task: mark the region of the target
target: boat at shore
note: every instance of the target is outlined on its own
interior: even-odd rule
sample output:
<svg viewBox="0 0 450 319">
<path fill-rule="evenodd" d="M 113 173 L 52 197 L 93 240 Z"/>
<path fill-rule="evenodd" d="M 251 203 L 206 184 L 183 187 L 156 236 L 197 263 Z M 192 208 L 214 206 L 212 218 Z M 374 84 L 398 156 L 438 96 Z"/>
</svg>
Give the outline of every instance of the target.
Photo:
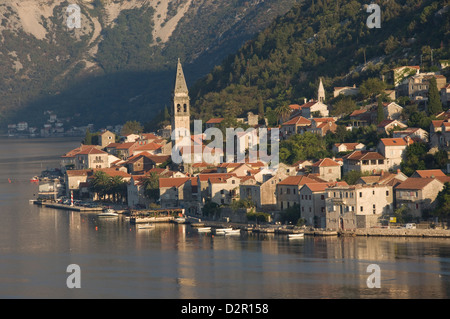
<svg viewBox="0 0 450 319">
<path fill-rule="evenodd" d="M 106 208 L 108 209 L 103 210 L 103 212 L 96 215 L 99 217 L 118 217 L 119 214 L 112 209 L 110 208 Z"/>
<path fill-rule="evenodd" d="M 214 232 L 216 233 L 214 234 L 220 235 L 224 235 L 226 232 L 231 231 L 234 229 L 232 228 L 216 228 Z"/>
<path fill-rule="evenodd" d="M 144 225 L 138 225 L 138 229 L 154 229 L 155 227 L 155 225 L 151 224 L 146 224 Z"/>
<path fill-rule="evenodd" d="M 200 227 L 196 228 L 198 232 L 209 232 L 211 231 L 211 227 Z"/>
<path fill-rule="evenodd" d="M 232 235 L 240 235 L 241 231 L 240 229 L 231 229 L 233 230 L 229 230 L 225 232 L 225 236 Z"/>
<path fill-rule="evenodd" d="M 288 238 L 291 239 L 299 239 L 304 238 L 304 233 L 294 233 L 292 234 L 288 234 Z"/>
</svg>

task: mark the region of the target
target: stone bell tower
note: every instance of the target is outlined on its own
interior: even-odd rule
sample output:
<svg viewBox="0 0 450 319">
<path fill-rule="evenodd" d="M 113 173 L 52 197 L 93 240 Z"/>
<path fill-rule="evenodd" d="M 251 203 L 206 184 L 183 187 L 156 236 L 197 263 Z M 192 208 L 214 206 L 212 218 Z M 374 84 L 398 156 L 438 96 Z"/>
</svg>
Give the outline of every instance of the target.
<svg viewBox="0 0 450 319">
<path fill-rule="evenodd" d="M 180 60 L 178 59 L 177 69 L 174 92 L 173 101 L 172 124 L 172 130 L 180 130 L 175 134 L 179 137 L 186 135 L 183 129 L 185 129 L 190 133 L 190 103 L 189 94 Z"/>
<path fill-rule="evenodd" d="M 320 80 L 318 91 L 318 101 L 324 103 L 325 101 L 325 92 L 324 88 L 321 77 Z"/>
</svg>

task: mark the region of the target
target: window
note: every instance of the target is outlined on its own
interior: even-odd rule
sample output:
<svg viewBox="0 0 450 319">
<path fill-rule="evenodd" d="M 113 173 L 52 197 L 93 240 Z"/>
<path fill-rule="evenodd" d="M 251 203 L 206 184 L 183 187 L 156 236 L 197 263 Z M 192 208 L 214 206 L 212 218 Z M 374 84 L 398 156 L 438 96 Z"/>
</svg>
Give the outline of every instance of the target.
<svg viewBox="0 0 450 319">
<path fill-rule="evenodd" d="M 287 194 L 290 194 L 290 189 L 288 187 L 287 192 Z"/>
<path fill-rule="evenodd" d="M 324 200 L 325 198 L 325 196 L 323 195 L 321 195 L 321 200 Z"/>
<path fill-rule="evenodd" d="M 386 196 L 389 196 L 389 191 L 386 191 Z"/>
<path fill-rule="evenodd" d="M 224 194 L 224 190 L 223 189 L 219 192 L 222 194 Z"/>
<path fill-rule="evenodd" d="M 359 192 L 359 196 L 361 199 L 362 195 L 362 192 Z"/>
<path fill-rule="evenodd" d="M 232 184 L 235 184 L 235 180 L 232 180 Z"/>
<path fill-rule="evenodd" d="M 363 212 L 363 206 L 360 206 L 360 212 Z"/>
</svg>

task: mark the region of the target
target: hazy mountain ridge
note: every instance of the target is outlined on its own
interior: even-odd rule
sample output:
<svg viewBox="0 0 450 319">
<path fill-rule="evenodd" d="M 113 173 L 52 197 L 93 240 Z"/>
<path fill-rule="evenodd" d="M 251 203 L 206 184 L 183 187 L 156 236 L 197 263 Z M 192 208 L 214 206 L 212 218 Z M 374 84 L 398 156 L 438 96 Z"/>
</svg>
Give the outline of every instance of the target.
<svg viewBox="0 0 450 319">
<path fill-rule="evenodd" d="M 71 116 L 78 112 L 79 118 L 76 124 L 84 122 L 97 122 L 98 115 L 106 112 L 109 117 L 102 116 L 98 125 L 130 119 L 150 120 L 154 110 L 170 102 L 173 73 L 177 57 L 181 58 L 185 66 L 187 80 L 192 83 L 199 77 L 208 72 L 227 55 L 234 52 L 247 40 L 270 23 L 273 18 L 288 11 L 297 0 L 234 0 L 230 1 L 208 0 L 78 0 L 66 1 L 44 0 L 0 0 L 0 37 L 2 44 L 0 51 L 0 68 L 2 75 L 0 82 L 0 124 L 2 131 L 8 121 L 26 120 L 37 126 L 42 120 L 44 111 L 51 110 L 60 116 Z M 68 4 L 78 4 L 81 9 L 81 28 L 69 29 L 67 23 L 71 12 L 67 12 Z"/>
</svg>

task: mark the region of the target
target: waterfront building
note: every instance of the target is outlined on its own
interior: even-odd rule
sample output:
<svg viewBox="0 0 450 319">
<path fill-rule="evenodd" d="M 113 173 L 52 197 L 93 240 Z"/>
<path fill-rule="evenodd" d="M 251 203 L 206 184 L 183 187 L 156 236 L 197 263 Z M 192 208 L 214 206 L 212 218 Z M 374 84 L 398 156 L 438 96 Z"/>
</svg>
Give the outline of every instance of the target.
<svg viewBox="0 0 450 319">
<path fill-rule="evenodd" d="M 360 228 L 367 228 L 381 225 L 383 218 L 393 213 L 394 203 L 393 187 L 388 185 L 368 185 L 356 184 L 358 185 L 346 186 L 337 185 L 326 189 L 327 194 L 326 199 L 326 228 L 340 230 L 346 230 Z"/>
<path fill-rule="evenodd" d="M 436 204 L 436 198 L 438 194 L 444 187 L 444 182 L 438 178 L 428 177 L 424 178 L 420 177 L 411 177 L 395 187 L 396 206 L 400 209 L 403 205 L 407 208 L 407 212 L 414 217 L 420 218 L 422 217 L 422 213 L 433 209 Z"/>
</svg>

